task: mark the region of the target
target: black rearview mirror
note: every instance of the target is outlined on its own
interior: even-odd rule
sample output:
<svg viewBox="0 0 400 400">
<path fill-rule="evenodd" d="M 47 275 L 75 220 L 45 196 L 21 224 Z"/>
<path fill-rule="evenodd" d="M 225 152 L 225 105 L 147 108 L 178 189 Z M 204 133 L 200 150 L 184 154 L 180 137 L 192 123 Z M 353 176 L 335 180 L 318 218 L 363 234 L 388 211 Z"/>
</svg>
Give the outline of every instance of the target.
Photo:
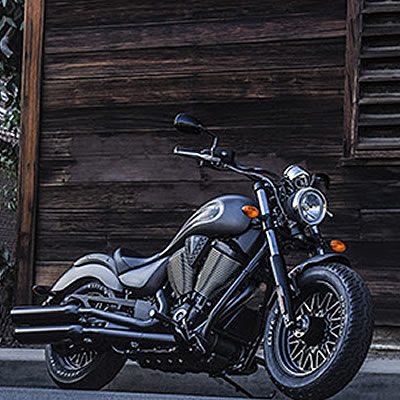
<svg viewBox="0 0 400 400">
<path fill-rule="evenodd" d="M 176 115 L 174 122 L 174 127 L 179 131 L 183 133 L 192 134 L 199 134 L 202 132 L 206 131 L 206 130 L 202 123 L 196 119 L 183 113 L 181 113 Z"/>
</svg>

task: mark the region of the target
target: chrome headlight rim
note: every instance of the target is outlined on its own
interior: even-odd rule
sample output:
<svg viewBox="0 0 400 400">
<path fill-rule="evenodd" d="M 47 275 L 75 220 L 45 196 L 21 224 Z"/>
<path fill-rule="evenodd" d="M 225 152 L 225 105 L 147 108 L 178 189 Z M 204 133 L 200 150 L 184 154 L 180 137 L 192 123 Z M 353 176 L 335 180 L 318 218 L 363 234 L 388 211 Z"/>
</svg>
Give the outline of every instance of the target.
<svg viewBox="0 0 400 400">
<path fill-rule="evenodd" d="M 327 201 L 325 196 L 322 192 L 317 189 L 311 187 L 307 187 L 297 191 L 292 201 L 292 206 L 300 222 L 307 225 L 312 226 L 317 225 L 321 223 L 325 217 L 327 212 Z M 315 220 L 311 221 L 305 216 L 304 203 L 305 198 L 312 194 L 316 196 L 320 202 L 319 207 L 320 205 L 321 209 L 319 216 Z"/>
</svg>

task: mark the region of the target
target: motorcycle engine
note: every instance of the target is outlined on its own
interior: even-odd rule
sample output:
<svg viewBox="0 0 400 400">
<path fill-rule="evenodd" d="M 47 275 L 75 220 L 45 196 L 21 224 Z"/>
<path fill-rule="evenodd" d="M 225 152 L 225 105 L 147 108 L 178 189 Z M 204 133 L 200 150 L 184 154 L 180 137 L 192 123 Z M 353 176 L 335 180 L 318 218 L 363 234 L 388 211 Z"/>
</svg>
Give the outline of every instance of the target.
<svg viewBox="0 0 400 400">
<path fill-rule="evenodd" d="M 186 319 L 189 325 L 193 325 L 206 304 L 212 304 L 219 298 L 223 291 L 241 271 L 242 267 L 240 260 L 240 255 L 230 246 L 223 241 L 215 240 L 210 244 L 208 238 L 203 236 L 193 236 L 185 240 L 185 246 L 174 253 L 171 258 L 168 265 L 168 278 L 173 290 L 181 305 L 174 314 L 174 319 L 178 322 L 184 318 Z"/>
</svg>

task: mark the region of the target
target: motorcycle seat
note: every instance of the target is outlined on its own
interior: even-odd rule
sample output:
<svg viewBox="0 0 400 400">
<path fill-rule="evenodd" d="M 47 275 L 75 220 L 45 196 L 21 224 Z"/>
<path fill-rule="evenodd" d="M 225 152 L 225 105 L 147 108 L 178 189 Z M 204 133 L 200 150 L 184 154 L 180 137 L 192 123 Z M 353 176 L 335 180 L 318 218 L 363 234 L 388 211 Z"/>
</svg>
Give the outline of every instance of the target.
<svg viewBox="0 0 400 400">
<path fill-rule="evenodd" d="M 118 275 L 120 275 L 128 271 L 146 266 L 155 262 L 161 258 L 159 254 L 156 254 L 150 257 L 136 257 L 138 256 L 133 257 L 125 255 L 128 251 L 119 247 L 113 254 L 113 258 L 115 262 L 116 268 Z"/>
<path fill-rule="evenodd" d="M 145 265 L 129 270 L 118 277 L 121 283 L 131 289 L 135 293 L 140 296 L 146 296 L 153 295 L 161 287 L 167 276 L 167 268 L 169 257 L 165 257 L 146 265 Z"/>
</svg>

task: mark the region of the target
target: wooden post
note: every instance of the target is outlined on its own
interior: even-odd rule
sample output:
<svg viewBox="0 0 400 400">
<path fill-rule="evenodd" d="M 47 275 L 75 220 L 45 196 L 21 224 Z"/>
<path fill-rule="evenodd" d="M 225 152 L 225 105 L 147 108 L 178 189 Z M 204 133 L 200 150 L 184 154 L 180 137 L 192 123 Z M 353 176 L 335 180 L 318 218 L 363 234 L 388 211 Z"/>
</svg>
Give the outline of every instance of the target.
<svg viewBox="0 0 400 400">
<path fill-rule="evenodd" d="M 16 300 L 17 304 L 30 304 L 32 300 L 31 293 L 31 287 L 33 282 L 34 270 L 35 236 L 38 169 L 38 159 L 40 116 L 40 105 L 41 71 L 43 43 L 44 17 L 45 0 L 26 0 L 25 7 L 22 84 L 21 108 L 22 110 L 21 125 L 19 176 L 18 238 L 17 245 L 17 264 L 18 268 Z"/>
<path fill-rule="evenodd" d="M 354 150 L 357 139 L 357 125 L 356 127 L 358 108 L 358 88 L 359 64 L 361 33 L 360 31 L 361 27 L 361 6 L 362 0 L 348 0 L 348 7 L 346 29 L 346 45 L 345 68 L 344 108 L 344 136 L 345 140 L 344 149 L 345 157 L 349 158 L 354 156 Z"/>
</svg>

